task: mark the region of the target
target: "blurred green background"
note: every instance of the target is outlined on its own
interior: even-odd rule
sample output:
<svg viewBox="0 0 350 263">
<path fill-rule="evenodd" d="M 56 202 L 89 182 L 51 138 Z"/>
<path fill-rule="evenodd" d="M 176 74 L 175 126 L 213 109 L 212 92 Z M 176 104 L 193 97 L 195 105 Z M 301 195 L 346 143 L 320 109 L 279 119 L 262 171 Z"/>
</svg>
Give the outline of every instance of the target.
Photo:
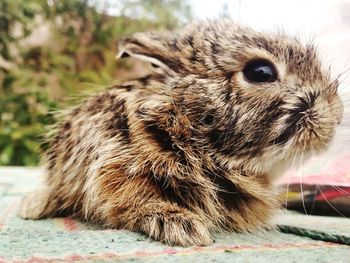
<svg viewBox="0 0 350 263">
<path fill-rule="evenodd" d="M 137 31 L 168 29 L 173 29 L 191 20 L 191 11 L 190 6 L 185 0 L 121 0 L 117 1 L 67 0 L 0 0 L 0 165 L 24 165 L 29 166 L 38 164 L 41 156 L 47 146 L 44 142 L 44 134 L 49 132 L 49 125 L 55 122 L 53 112 L 67 106 L 70 102 L 66 98 L 84 92 L 92 92 L 97 89 L 131 77 L 139 71 L 143 71 L 143 67 L 129 61 L 115 61 L 118 39 Z"/>
</svg>

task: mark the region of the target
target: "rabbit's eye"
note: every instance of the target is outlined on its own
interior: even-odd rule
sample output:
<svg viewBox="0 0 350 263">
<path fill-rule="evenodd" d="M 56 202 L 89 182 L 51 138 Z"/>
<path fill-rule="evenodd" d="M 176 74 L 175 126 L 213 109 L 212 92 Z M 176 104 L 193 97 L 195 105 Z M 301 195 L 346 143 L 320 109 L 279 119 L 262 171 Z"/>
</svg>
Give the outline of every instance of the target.
<svg viewBox="0 0 350 263">
<path fill-rule="evenodd" d="M 272 82 L 276 81 L 277 77 L 277 73 L 275 67 L 269 61 L 263 60 L 254 60 L 247 63 L 243 70 L 244 77 L 245 77 L 247 81 L 257 83 Z"/>
<path fill-rule="evenodd" d="M 214 119 L 215 119 L 213 115 L 209 114 L 210 115 L 206 115 L 203 120 L 203 124 L 207 125 L 208 126 L 213 124 L 214 123 Z"/>
</svg>

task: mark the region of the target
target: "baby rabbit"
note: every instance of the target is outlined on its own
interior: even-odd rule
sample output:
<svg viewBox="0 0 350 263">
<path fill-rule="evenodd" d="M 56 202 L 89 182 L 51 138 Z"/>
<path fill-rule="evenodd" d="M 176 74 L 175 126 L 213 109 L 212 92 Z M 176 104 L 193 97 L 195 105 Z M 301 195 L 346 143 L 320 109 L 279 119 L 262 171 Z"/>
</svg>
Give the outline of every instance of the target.
<svg viewBox="0 0 350 263">
<path fill-rule="evenodd" d="M 23 199 L 19 213 L 22 218 L 33 219 L 70 215 L 112 228 L 140 231 L 155 239 L 171 245 L 209 245 L 212 241 L 211 234 L 222 231 L 248 232 L 265 227 L 279 202 L 272 188 L 273 178 L 302 157 L 326 150 L 342 117 L 342 104 L 337 94 L 338 82 L 331 79 L 329 72 L 321 67 L 315 48 L 281 34 L 260 33 L 238 25 L 228 19 L 194 23 L 177 32 L 165 33 L 138 33 L 121 41 L 119 57 L 130 56 L 148 61 L 154 65 L 154 72 L 146 77 L 114 87 L 93 96 L 67 113 L 60 123 L 46 155 L 47 175 L 45 187 Z"/>
</svg>

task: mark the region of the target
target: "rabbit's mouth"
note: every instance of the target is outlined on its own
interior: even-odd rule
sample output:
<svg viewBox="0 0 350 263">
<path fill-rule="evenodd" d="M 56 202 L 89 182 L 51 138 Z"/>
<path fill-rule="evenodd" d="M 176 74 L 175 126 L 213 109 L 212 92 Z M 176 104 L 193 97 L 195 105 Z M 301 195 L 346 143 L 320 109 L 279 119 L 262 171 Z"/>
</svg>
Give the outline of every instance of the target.
<svg viewBox="0 0 350 263">
<path fill-rule="evenodd" d="M 343 111 L 341 105 L 338 105 L 336 100 L 330 102 L 320 96 L 315 96 L 308 100 L 300 98 L 294 106 L 289 106 L 288 115 L 284 116 L 280 120 L 279 124 L 276 128 L 273 138 L 270 142 L 272 146 L 265 149 L 265 156 L 260 160 L 261 166 L 265 168 L 265 172 L 273 179 L 283 174 L 283 172 L 289 168 L 295 168 L 304 164 L 310 157 L 318 154 L 324 152 L 329 149 L 335 134 L 336 129 L 341 120 Z M 263 162 L 268 162 L 267 166 L 264 166 Z"/>
<path fill-rule="evenodd" d="M 286 154 L 294 156 L 303 154 L 308 151 L 316 153 L 322 152 L 328 148 L 334 136 L 336 128 L 340 122 L 342 117 L 342 111 L 341 102 L 337 100 L 337 96 L 332 102 L 328 100 L 321 95 L 316 93 L 308 93 L 307 95 L 301 96 L 297 96 L 293 104 L 286 103 L 284 110 L 287 114 L 281 121 L 273 140 L 271 142 L 272 144 L 282 146 Z"/>
<path fill-rule="evenodd" d="M 311 110 L 308 110 L 302 113 L 298 113 L 299 117 L 291 124 L 274 140 L 274 143 L 278 145 L 285 145 L 285 148 L 289 148 L 288 152 L 289 151 L 294 152 L 293 155 L 298 154 L 302 154 L 305 152 L 309 151 L 317 153 L 328 149 L 330 143 L 334 135 L 337 124 L 335 119 L 325 120 L 317 116 L 317 113 Z"/>
</svg>

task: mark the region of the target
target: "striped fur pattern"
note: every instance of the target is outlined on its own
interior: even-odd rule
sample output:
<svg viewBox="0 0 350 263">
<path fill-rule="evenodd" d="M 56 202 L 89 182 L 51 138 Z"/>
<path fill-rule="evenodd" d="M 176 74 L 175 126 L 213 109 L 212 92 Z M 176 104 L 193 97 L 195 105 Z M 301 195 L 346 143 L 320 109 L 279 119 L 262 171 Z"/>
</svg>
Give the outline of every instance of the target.
<svg viewBox="0 0 350 263">
<path fill-rule="evenodd" d="M 113 87 L 91 97 L 67 113 L 60 123 L 56 134 L 46 155 L 47 175 L 46 187 L 24 199 L 19 212 L 20 217 L 34 219 L 65 215 L 71 215 L 109 227 L 143 232 L 154 239 L 173 245 L 210 245 L 214 232 L 227 231 L 249 232 L 266 227 L 274 209 L 278 206 L 278 198 L 272 187 L 274 177 L 304 157 L 326 149 L 342 116 L 342 105 L 337 94 L 338 81 L 331 79 L 329 72 L 321 67 L 315 47 L 302 45 L 296 40 L 280 34 L 259 33 L 227 20 L 194 23 L 177 32 L 163 33 L 139 33 L 123 40 L 120 46 L 120 57 L 132 56 L 150 62 L 155 68 L 153 73 L 145 77 Z M 272 83 L 251 83 L 245 79 L 242 71 L 246 64 L 255 59 L 266 59 L 274 65 L 278 74 L 277 80 Z"/>
</svg>

